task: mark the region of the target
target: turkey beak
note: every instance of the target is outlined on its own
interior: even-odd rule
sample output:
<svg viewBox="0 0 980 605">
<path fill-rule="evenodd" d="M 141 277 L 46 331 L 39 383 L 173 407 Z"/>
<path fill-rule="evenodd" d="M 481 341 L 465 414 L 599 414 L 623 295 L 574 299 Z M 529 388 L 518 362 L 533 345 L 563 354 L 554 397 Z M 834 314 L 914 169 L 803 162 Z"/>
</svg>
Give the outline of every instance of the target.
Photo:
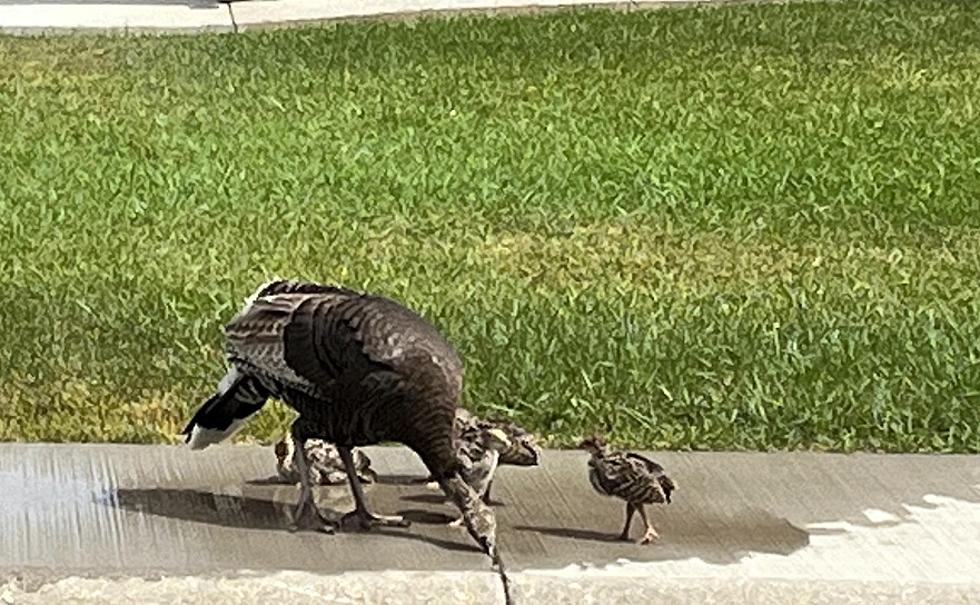
<svg viewBox="0 0 980 605">
<path fill-rule="evenodd" d="M 511 444 L 509 439 L 505 433 L 499 429 L 495 428 L 488 431 L 490 435 L 491 435 L 501 443 L 502 443 L 504 447 L 509 447 Z"/>
</svg>

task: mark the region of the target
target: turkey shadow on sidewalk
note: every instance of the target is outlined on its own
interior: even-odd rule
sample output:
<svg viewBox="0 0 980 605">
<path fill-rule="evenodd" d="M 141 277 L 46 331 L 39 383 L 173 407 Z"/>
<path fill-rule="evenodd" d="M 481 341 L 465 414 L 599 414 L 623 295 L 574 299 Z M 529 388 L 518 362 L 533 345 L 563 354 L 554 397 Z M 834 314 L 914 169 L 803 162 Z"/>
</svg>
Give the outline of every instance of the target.
<svg viewBox="0 0 980 605">
<path fill-rule="evenodd" d="M 119 489 L 107 492 L 97 500 L 101 505 L 141 514 L 197 523 L 254 530 L 272 530 L 292 535 L 289 529 L 296 500 L 291 497 L 284 501 L 246 496 L 213 493 L 205 490 L 165 488 Z M 480 552 L 475 544 L 468 544 L 462 539 L 456 542 L 414 532 L 409 528 L 374 528 L 367 534 L 421 541 L 450 551 Z M 320 499 L 318 507 L 328 519 L 335 520 L 354 507 L 350 498 L 344 497 L 327 503 Z M 411 510 L 396 512 L 410 521 L 433 525 L 449 518 L 437 513 Z M 389 511 L 379 504 L 376 511 L 385 515 Z M 355 534 L 362 533 L 339 530 L 338 534 Z M 300 535 L 311 532 L 295 532 Z"/>
</svg>

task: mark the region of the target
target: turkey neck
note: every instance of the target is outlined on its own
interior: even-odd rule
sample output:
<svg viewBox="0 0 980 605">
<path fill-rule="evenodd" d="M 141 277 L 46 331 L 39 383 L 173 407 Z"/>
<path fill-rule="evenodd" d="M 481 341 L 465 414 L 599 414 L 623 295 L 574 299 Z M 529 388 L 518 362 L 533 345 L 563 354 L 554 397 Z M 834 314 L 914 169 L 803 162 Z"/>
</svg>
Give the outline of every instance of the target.
<svg viewBox="0 0 980 605">
<path fill-rule="evenodd" d="M 496 520 L 492 509 L 486 505 L 473 489 L 467 484 L 460 474 L 456 472 L 440 482 L 442 489 L 453 502 L 461 511 L 465 525 L 472 538 L 476 541 L 490 558 L 501 580 L 506 604 L 511 605 L 513 601 L 510 589 L 510 580 L 496 541 Z"/>
</svg>

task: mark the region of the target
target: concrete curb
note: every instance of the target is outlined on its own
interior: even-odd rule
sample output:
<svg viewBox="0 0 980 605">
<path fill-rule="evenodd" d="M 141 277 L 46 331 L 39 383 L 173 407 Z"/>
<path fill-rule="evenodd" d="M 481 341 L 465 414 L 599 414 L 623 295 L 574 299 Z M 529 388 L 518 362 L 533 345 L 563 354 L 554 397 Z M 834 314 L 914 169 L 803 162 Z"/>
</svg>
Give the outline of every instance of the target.
<svg viewBox="0 0 980 605">
<path fill-rule="evenodd" d="M 185 576 L 154 578 L 68 578 L 27 588 L 15 582 L 0 585 L 0 603 L 7 605 L 40 605 L 50 603 L 90 604 L 137 602 L 146 605 L 169 605 L 178 601 L 186 605 L 259 604 L 287 601 L 297 605 L 332 603 L 395 603 L 407 605 L 497 605 L 505 600 L 495 574 L 476 572 L 409 572 L 351 573 L 328 576 L 301 572 L 254 573 L 245 571 L 236 578 L 216 578 Z M 584 603 L 600 603 L 604 605 L 655 603 L 666 605 L 685 605 L 689 603 L 751 603 L 755 605 L 840 605 L 866 603 L 897 605 L 974 605 L 980 595 L 980 584 L 853 581 L 848 582 L 749 578 L 745 579 L 638 577 L 599 578 L 553 577 L 517 572 L 512 574 L 514 602 L 524 604 L 574 605 Z"/>
<path fill-rule="evenodd" d="M 14 4 L 0 3 L 0 33 L 25 36 L 50 35 L 106 34 L 193 34 L 211 32 L 233 33 L 235 29 L 229 5 L 215 3 L 208 5 L 182 4 L 111 4 L 77 3 L 67 2 L 56 4 L 42 4 L 32 3 Z"/>
</svg>

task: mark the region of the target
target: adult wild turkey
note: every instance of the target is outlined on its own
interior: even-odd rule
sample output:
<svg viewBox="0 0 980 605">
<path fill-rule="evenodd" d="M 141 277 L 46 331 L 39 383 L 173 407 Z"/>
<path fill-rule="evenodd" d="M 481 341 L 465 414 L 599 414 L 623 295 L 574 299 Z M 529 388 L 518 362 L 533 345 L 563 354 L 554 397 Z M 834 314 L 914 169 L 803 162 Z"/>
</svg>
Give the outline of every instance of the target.
<svg viewBox="0 0 980 605">
<path fill-rule="evenodd" d="M 399 517 L 382 517 L 371 512 L 360 484 L 350 449 L 389 440 L 411 447 L 458 509 L 471 536 L 500 567 L 495 545 L 496 521 L 493 513 L 461 477 L 461 467 L 453 446 L 453 421 L 462 385 L 463 364 L 454 348 L 434 326 L 414 312 L 387 298 L 333 285 L 280 279 L 260 286 L 237 315 L 225 327 L 227 359 L 230 365 L 216 392 L 197 411 L 182 432 L 191 449 L 201 449 L 228 438 L 272 396 L 292 407 L 300 414 L 290 429 L 296 465 L 302 484 L 296 512 L 296 524 L 332 532 L 337 524 L 326 520 L 315 507 L 304 444 L 307 439 L 320 439 L 337 445 L 346 469 L 356 508 L 345 516 L 341 523 L 352 519 L 365 529 L 375 525 L 409 525 Z"/>
</svg>

